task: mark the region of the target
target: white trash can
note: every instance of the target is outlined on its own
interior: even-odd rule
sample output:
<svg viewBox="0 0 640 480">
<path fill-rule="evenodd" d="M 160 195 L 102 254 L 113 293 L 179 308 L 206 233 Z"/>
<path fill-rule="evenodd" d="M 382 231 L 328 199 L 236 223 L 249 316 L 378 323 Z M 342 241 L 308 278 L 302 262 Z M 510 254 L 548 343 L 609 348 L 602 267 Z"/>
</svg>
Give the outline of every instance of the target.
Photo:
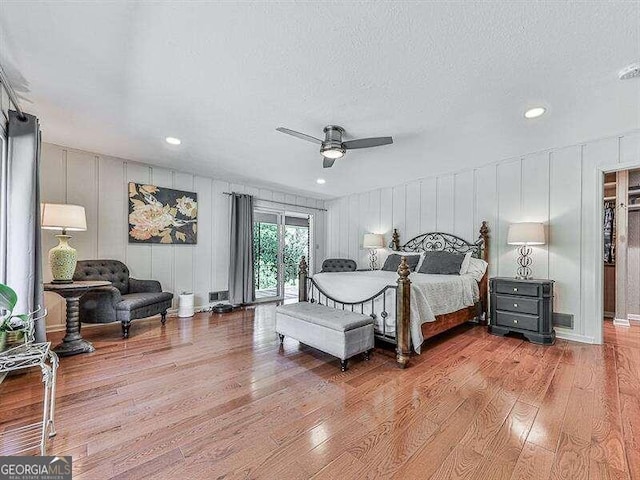
<svg viewBox="0 0 640 480">
<path fill-rule="evenodd" d="M 179 295 L 179 303 L 178 316 L 182 318 L 187 317 L 191 317 L 195 314 L 194 303 L 194 293 L 183 293 Z"/>
</svg>

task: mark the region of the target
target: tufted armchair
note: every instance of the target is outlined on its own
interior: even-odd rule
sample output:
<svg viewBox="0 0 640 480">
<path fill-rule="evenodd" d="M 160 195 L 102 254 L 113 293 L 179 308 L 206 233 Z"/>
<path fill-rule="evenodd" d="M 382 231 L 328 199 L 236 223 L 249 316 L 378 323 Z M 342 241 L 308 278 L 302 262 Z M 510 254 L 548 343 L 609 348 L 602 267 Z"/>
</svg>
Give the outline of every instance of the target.
<svg viewBox="0 0 640 480">
<path fill-rule="evenodd" d="M 103 280 L 110 281 L 113 285 L 93 290 L 82 296 L 80 300 L 80 321 L 84 323 L 104 323 L 121 322 L 123 337 L 128 338 L 130 325 L 132 320 L 160 314 L 162 325 L 166 322 L 167 309 L 171 307 L 173 293 L 163 292 L 159 282 L 151 280 L 138 280 L 130 277 L 128 269 L 124 263 L 116 260 L 78 260 L 73 279 L 77 281 L 86 280 Z"/>
<path fill-rule="evenodd" d="M 357 265 L 355 261 L 350 259 L 342 259 L 336 258 L 334 259 L 325 259 L 323 262 L 321 272 L 348 272 L 357 270 Z"/>
</svg>

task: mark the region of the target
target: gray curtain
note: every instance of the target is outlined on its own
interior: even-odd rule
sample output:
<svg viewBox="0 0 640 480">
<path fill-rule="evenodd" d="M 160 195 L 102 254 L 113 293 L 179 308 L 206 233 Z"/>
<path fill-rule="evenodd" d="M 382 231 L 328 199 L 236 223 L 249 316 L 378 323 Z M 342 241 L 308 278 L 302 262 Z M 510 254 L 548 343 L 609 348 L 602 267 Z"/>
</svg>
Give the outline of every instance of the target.
<svg viewBox="0 0 640 480">
<path fill-rule="evenodd" d="M 0 271 L 1 281 L 11 287 L 18 293 L 19 302 L 15 311 L 21 313 L 34 310 L 44 305 L 42 280 L 40 226 L 40 198 L 39 187 L 40 137 L 39 123 L 36 117 L 29 115 L 24 119 L 20 119 L 17 112 L 10 111 L 7 132 L 7 150 L 2 162 L 0 184 L 0 209 L 2 213 L 0 225 Z M 46 338 L 44 321 L 40 321 L 35 324 L 36 341 L 43 342 Z"/>
<path fill-rule="evenodd" d="M 230 252 L 229 279 L 229 302 L 234 305 L 239 305 L 254 302 L 253 239 L 253 197 L 249 195 L 232 193 L 230 197 L 231 203 Z"/>
</svg>

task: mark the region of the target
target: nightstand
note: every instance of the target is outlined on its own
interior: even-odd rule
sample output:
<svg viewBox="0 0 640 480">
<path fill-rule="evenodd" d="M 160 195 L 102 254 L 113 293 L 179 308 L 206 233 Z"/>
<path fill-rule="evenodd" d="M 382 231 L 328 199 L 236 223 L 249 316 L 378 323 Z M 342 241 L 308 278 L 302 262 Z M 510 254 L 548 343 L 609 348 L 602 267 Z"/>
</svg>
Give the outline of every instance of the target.
<svg viewBox="0 0 640 480">
<path fill-rule="evenodd" d="M 541 280 L 533 279 L 529 280 L 500 277 L 490 279 L 490 322 L 489 331 L 493 334 L 503 336 L 511 332 L 517 332 L 523 334 L 530 342 L 549 346 L 555 342 L 555 333 L 552 322 L 553 314 L 553 280 Z"/>
</svg>

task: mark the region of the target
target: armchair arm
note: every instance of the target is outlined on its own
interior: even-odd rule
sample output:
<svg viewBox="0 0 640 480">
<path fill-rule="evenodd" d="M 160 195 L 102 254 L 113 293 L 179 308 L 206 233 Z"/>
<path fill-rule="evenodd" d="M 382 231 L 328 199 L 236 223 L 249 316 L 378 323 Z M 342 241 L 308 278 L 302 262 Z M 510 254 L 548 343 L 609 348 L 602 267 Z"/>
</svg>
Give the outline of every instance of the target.
<svg viewBox="0 0 640 480">
<path fill-rule="evenodd" d="M 85 300 L 91 297 L 99 298 L 100 297 L 108 297 L 110 300 L 114 308 L 122 299 L 120 291 L 116 287 L 112 286 L 103 286 L 105 287 L 100 287 L 88 292 L 87 294 L 83 295 L 82 299 Z"/>
<path fill-rule="evenodd" d="M 157 293 L 162 292 L 162 288 L 160 282 L 153 280 L 142 280 L 131 278 L 129 278 L 129 293 Z"/>
</svg>

